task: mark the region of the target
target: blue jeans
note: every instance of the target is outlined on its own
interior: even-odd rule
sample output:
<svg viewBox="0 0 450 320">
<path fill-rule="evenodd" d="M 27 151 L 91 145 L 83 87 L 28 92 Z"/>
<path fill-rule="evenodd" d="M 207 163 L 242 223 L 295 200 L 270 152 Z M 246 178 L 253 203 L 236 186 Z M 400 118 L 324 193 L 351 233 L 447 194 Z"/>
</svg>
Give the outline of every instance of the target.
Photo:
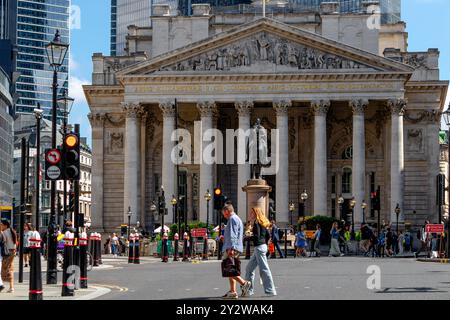
<svg viewBox="0 0 450 320">
<path fill-rule="evenodd" d="M 246 268 L 246 274 L 245 279 L 251 282 L 251 286 L 248 294 L 253 296 L 254 292 L 254 288 L 255 272 L 257 267 L 259 267 L 260 273 L 261 278 L 263 282 L 264 290 L 266 294 L 276 294 L 275 286 L 273 280 L 273 279 L 268 263 L 266 253 L 267 255 L 268 248 L 266 244 L 255 247 L 253 256 L 251 258 Z"/>
</svg>

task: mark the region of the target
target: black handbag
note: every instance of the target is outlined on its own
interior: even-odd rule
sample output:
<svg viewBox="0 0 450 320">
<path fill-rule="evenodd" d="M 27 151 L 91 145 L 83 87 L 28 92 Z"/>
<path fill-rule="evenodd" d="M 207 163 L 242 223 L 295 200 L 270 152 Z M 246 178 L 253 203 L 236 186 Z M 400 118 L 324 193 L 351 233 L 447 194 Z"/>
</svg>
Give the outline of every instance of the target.
<svg viewBox="0 0 450 320">
<path fill-rule="evenodd" d="M 223 260 L 221 265 L 222 269 L 222 276 L 225 278 L 236 277 L 241 275 L 241 262 L 239 258 L 237 257 L 227 257 L 227 258 Z"/>
<path fill-rule="evenodd" d="M 9 250 L 6 249 L 6 246 L 3 240 L 0 240 L 0 256 L 5 257 L 9 256 L 10 254 L 9 255 Z"/>
</svg>

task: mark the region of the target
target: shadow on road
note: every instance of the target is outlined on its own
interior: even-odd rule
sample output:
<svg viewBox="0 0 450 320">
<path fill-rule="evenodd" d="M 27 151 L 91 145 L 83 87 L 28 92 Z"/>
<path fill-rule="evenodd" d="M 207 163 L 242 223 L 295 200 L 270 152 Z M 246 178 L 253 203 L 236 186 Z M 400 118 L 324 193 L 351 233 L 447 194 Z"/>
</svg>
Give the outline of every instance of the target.
<svg viewBox="0 0 450 320">
<path fill-rule="evenodd" d="M 419 287 L 415 288 L 387 288 L 381 291 L 377 291 L 376 293 L 385 293 L 389 294 L 400 293 L 445 293 L 448 291 L 437 290 L 439 289 L 433 288 L 422 287 Z"/>
</svg>

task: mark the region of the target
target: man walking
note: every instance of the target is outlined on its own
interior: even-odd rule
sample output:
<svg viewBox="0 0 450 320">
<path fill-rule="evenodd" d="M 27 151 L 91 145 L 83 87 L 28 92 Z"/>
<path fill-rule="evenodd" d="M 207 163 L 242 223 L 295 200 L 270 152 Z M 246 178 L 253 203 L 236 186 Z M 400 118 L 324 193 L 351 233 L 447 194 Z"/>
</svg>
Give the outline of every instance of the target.
<svg viewBox="0 0 450 320">
<path fill-rule="evenodd" d="M 418 258 L 422 250 L 424 249 L 427 251 L 427 255 L 429 258 L 430 254 L 428 245 L 429 239 L 429 235 L 426 231 L 426 225 L 430 224 L 431 223 L 427 220 L 426 219 L 425 223 L 418 232 L 418 236 L 417 234 L 418 239 L 420 242 L 417 252 L 415 252 L 415 257 Z"/>
<path fill-rule="evenodd" d="M 273 244 L 276 251 L 273 253 L 274 258 L 276 258 L 276 252 L 277 250 L 278 251 L 280 258 L 284 259 L 284 255 L 281 249 L 279 244 L 280 238 L 280 230 L 276 224 L 276 220 L 272 220 L 271 225 L 271 241 Z"/>
<path fill-rule="evenodd" d="M 244 229 L 242 221 L 239 217 L 234 211 L 234 209 L 231 203 L 227 202 L 222 210 L 223 215 L 227 222 L 224 233 L 224 242 L 223 247 L 224 259 L 232 257 L 239 261 L 239 256 L 243 251 L 243 235 Z M 238 299 L 238 294 L 236 288 L 236 281 L 242 286 L 248 283 L 240 276 L 227 278 L 229 279 L 230 289 L 222 298 L 229 299 Z"/>
</svg>

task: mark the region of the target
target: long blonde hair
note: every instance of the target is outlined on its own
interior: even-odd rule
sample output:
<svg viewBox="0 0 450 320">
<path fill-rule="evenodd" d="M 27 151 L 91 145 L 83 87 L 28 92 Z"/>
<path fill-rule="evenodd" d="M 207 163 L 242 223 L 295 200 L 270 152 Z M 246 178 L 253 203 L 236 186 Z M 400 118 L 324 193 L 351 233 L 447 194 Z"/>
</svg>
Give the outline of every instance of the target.
<svg viewBox="0 0 450 320">
<path fill-rule="evenodd" d="M 252 208 L 252 212 L 253 211 L 255 215 L 255 219 L 258 224 L 265 228 L 269 228 L 271 224 L 263 212 L 260 208 Z"/>
</svg>

